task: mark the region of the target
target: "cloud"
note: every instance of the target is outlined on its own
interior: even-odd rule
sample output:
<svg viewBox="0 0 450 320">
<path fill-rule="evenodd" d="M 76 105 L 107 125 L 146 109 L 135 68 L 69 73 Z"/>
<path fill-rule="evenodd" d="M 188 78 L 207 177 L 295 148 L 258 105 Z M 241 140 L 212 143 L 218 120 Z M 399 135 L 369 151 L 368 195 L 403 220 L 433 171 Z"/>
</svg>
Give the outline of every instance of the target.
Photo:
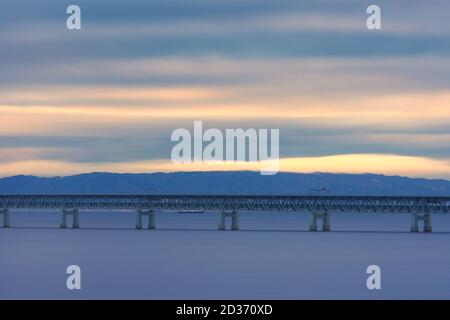
<svg viewBox="0 0 450 320">
<path fill-rule="evenodd" d="M 281 95 L 318 94 L 322 95 L 345 94 L 359 95 L 416 90 L 439 90 L 448 89 L 446 83 L 450 82 L 450 74 L 446 71 L 450 66 L 450 60 L 448 56 L 341 58 L 337 57 L 319 58 L 233 58 L 215 55 L 198 55 L 111 59 L 91 59 L 83 61 L 56 61 L 31 64 L 27 63 L 4 66 L 5 73 L 0 76 L 0 82 L 4 83 L 0 92 L 3 105 L 11 96 L 21 94 L 24 98 L 33 93 L 36 98 L 43 95 L 68 95 L 71 90 L 72 99 L 76 89 L 83 89 L 87 93 L 87 85 L 100 92 L 115 87 L 123 93 L 124 86 L 132 95 L 134 89 L 137 97 L 137 90 L 146 90 L 148 96 L 158 89 L 172 89 L 166 87 L 177 86 L 181 97 L 185 97 L 182 90 L 203 90 L 203 96 L 216 87 L 239 87 L 248 96 L 252 94 L 264 94 L 279 99 Z M 167 94 L 174 93 L 172 99 L 176 99 L 175 90 Z M 34 81 L 38 75 L 39 82 Z"/>
<path fill-rule="evenodd" d="M 6 4 L 1 11 L 6 13 L 0 20 L 0 31 L 2 58 L 0 66 L 52 64 L 58 62 L 70 63 L 89 60 L 190 55 L 192 56 L 213 54 L 238 58 L 243 57 L 356 57 L 369 56 L 374 57 L 434 55 L 449 55 L 450 46 L 447 40 L 450 30 L 446 13 L 450 8 L 450 4 L 440 1 L 431 7 L 422 1 L 381 1 L 383 16 L 383 30 L 371 33 L 366 27 L 366 9 L 369 2 L 359 1 L 334 2 L 312 1 L 265 1 L 263 5 L 257 2 L 234 1 L 211 4 L 217 1 L 175 2 L 135 1 L 124 7 L 119 1 L 99 2 L 88 1 L 81 4 L 83 12 L 83 29 L 78 32 L 70 32 L 65 27 L 65 7 L 63 3 L 40 1 L 35 3 L 27 3 L 27 11 L 15 4 Z"/>
<path fill-rule="evenodd" d="M 397 153 L 443 158 L 450 156 L 448 132 L 450 92 L 440 91 L 362 96 L 354 95 L 339 98 L 333 97 L 284 95 L 271 97 L 254 91 L 247 97 L 239 87 L 213 88 L 209 90 L 185 91 L 187 101 L 172 98 L 170 92 L 177 92 L 177 88 L 168 89 L 160 88 L 139 96 L 146 89 L 106 88 L 96 91 L 94 87 L 87 87 L 85 92 L 82 87 L 75 90 L 54 90 L 56 95 L 51 95 L 52 90 L 39 92 L 43 95 L 38 98 L 52 103 L 48 105 L 0 105 L 0 122 L 9 124 L 0 128 L 0 133 L 4 149 L 20 145 L 26 147 L 59 147 L 51 153 L 46 152 L 46 159 L 75 159 L 91 162 L 96 158 L 112 162 L 149 159 L 168 158 L 170 154 L 170 133 L 177 128 L 187 128 L 191 131 L 193 120 L 203 120 L 206 127 L 225 128 L 280 128 L 281 155 L 286 156 L 303 156 L 366 152 L 371 153 Z M 97 104 L 77 104 L 69 98 L 74 92 L 81 97 L 96 100 Z M 114 91 L 114 97 L 124 99 L 119 103 L 110 105 L 109 101 L 116 100 L 108 95 Z M 26 136 L 45 137 L 39 140 L 26 138 Z M 29 99 L 38 99 L 31 90 Z M 155 96 L 160 100 L 165 100 L 167 94 L 167 102 L 154 101 Z M 76 152 L 66 153 L 70 148 L 75 148 Z M 80 144 L 82 136 L 89 140 Z M 18 99 L 28 99 L 17 93 Z M 62 137 L 58 141 L 50 137 Z"/>
<path fill-rule="evenodd" d="M 79 1 L 83 14 L 83 30 L 70 33 L 65 27 L 65 3 L 45 0 L 31 3 L 19 0 L 4 5 L 0 14 L 0 70 L 0 120 L 4 125 L 0 127 L 0 152 L 3 172 L 85 172 L 97 170 L 178 170 L 165 160 L 170 153 L 170 133 L 174 128 L 191 127 L 193 120 L 203 120 L 209 127 L 226 128 L 280 128 L 283 162 L 287 169 L 300 170 L 298 166 L 310 170 L 369 170 L 416 175 L 448 174 L 446 159 L 450 158 L 449 141 L 450 55 L 448 1 L 435 0 L 432 6 L 422 1 L 381 1 L 383 30 L 370 32 L 365 27 L 367 1 L 283 0 L 226 0 L 204 1 L 178 0 L 135 1 L 125 4 L 117 0 Z"/>
<path fill-rule="evenodd" d="M 70 104 L 65 107 L 60 107 L 65 103 L 57 104 L 58 98 L 64 101 L 67 95 L 63 94 L 50 97 L 42 93 L 41 99 L 56 99 L 51 105 L 31 105 L 27 104 L 9 105 L 0 105 L 3 117 L 10 119 L 11 123 L 20 123 L 19 119 L 28 118 L 34 118 L 35 124 L 39 123 L 39 118 L 44 121 L 48 121 L 52 117 L 80 122 L 96 117 L 101 125 L 101 121 L 127 123 L 140 122 L 153 119 L 171 119 L 175 118 L 184 119 L 263 119 L 267 118 L 276 119 L 318 119 L 329 120 L 338 119 L 341 125 L 346 125 L 354 123 L 367 124 L 383 121 L 389 123 L 394 121 L 399 125 L 431 121 L 442 121 L 449 118 L 448 105 L 450 98 L 450 91 L 434 91 L 414 93 L 388 94 L 383 95 L 342 97 L 337 101 L 335 97 L 299 96 L 282 96 L 268 97 L 253 91 L 250 100 L 238 87 L 235 93 L 231 87 L 217 95 L 208 93 L 197 96 L 195 92 L 188 91 L 184 94 L 191 96 L 194 100 L 163 96 L 168 92 L 178 92 L 177 88 L 156 90 L 158 99 L 167 99 L 170 103 L 160 104 L 154 101 L 155 95 L 149 90 L 148 95 L 134 95 L 136 91 L 128 91 L 112 87 L 102 93 L 97 91 L 93 98 L 102 101 L 113 101 L 118 97 L 125 100 L 125 106 L 98 104 Z M 88 88 L 86 92 L 82 90 L 77 91 L 80 96 L 88 96 L 92 89 Z M 195 99 L 203 97 L 208 100 L 203 103 L 198 103 Z M 147 101 L 142 107 L 140 99 Z M 16 99 L 26 99 L 19 94 Z M 422 113 L 426 106 L 427 114 Z M 6 130 L 15 127 L 11 124 Z M 210 90 L 218 93 L 220 90 Z"/>
<path fill-rule="evenodd" d="M 152 3 L 135 2 L 124 8 L 116 1 L 109 1 L 102 6 L 98 0 L 96 4 L 88 3 L 79 4 L 85 14 L 97 12 L 96 19 L 88 19 L 84 25 L 84 39 L 120 39 L 131 36 L 135 38 L 214 36 L 215 37 L 261 33 L 272 34 L 327 32 L 351 34 L 358 33 L 369 34 L 365 23 L 367 18 L 366 9 L 371 2 L 347 1 L 347 3 L 333 3 L 329 1 L 290 1 L 266 2 L 262 6 L 256 2 L 242 1 L 216 2 L 211 6 L 211 1 L 183 3 L 171 1 L 171 5 L 165 6 L 163 2 L 152 1 Z M 436 0 L 433 8 L 421 1 L 379 1 L 378 5 L 382 8 L 383 34 L 406 36 L 414 35 L 419 36 L 447 35 L 450 33 L 446 12 L 450 9 L 448 2 Z M 29 17 L 28 21 L 22 21 L 19 26 L 9 22 L 2 30 L 1 35 L 9 44 L 32 43 L 38 44 L 61 41 L 67 38 L 67 32 L 61 27 L 61 15 L 44 16 L 39 19 Z M 132 16 L 125 14 L 126 9 L 132 9 Z M 11 7 L 9 11 L 20 10 Z M 55 14 L 57 10 L 47 10 Z M 43 6 L 42 0 L 39 6 Z"/>
<path fill-rule="evenodd" d="M 121 105 L 135 105 L 141 103 L 161 103 L 165 102 L 174 103 L 192 103 L 215 99 L 223 98 L 225 94 L 217 89 L 205 87 L 179 87 L 135 86 L 131 87 L 125 86 L 101 86 L 61 85 L 49 86 L 35 85 L 30 87 L 6 88 L 0 91 L 0 101 L 5 105 L 15 105 L 19 106 L 38 105 L 54 106 L 77 105 L 90 105 L 94 106 L 123 104 Z"/>
<path fill-rule="evenodd" d="M 450 178 L 450 160 L 438 160 L 430 158 L 382 154 L 348 154 L 323 157 L 301 157 L 280 159 L 279 172 L 299 172 L 303 173 L 312 172 L 357 173 L 377 173 L 391 175 L 402 175 L 415 177 Z M 8 176 L 20 174 L 30 174 L 42 176 L 68 175 L 95 171 L 133 173 L 156 172 L 191 171 L 249 170 L 258 171 L 262 168 L 260 163 L 225 163 L 221 164 L 211 163 L 197 163 L 181 165 L 175 165 L 167 160 L 155 160 L 120 163 L 80 163 L 57 161 L 30 160 L 0 163 L 0 176 Z"/>
</svg>

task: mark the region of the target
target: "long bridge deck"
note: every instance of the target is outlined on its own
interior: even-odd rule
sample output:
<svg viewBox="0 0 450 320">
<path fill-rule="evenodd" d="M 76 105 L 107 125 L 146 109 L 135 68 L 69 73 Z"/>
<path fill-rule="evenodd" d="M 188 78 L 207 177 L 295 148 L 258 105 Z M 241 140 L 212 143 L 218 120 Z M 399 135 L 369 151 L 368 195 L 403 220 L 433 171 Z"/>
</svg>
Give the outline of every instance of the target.
<svg viewBox="0 0 450 320">
<path fill-rule="evenodd" d="M 354 213 L 373 212 L 396 213 L 450 213 L 450 197 L 388 196 L 301 196 L 297 195 L 289 196 L 243 195 L 0 195 L 0 208 L 41 209 L 58 209 L 67 208 L 90 209 L 153 209 L 176 210 L 200 210 L 279 211 L 290 211 L 303 212 L 320 211 Z"/>
<path fill-rule="evenodd" d="M 431 214 L 450 213 L 450 197 L 416 196 L 342 196 L 320 195 L 0 195 L 0 213 L 4 213 L 4 227 L 9 227 L 9 209 L 61 209 L 63 213 L 62 227 L 66 227 L 66 215 L 73 215 L 73 226 L 78 227 L 78 209 L 107 209 L 111 210 L 124 209 L 133 209 L 137 211 L 137 217 L 136 228 L 142 228 L 142 216 L 149 216 L 149 229 L 154 229 L 155 210 L 197 210 L 220 211 L 219 229 L 225 229 L 225 217 L 232 217 L 232 229 L 238 229 L 237 211 L 303 212 L 312 214 L 310 230 L 315 231 L 318 219 L 323 219 L 323 231 L 329 231 L 329 213 L 407 213 L 412 214 L 411 231 L 416 231 L 418 220 L 424 220 L 424 231 L 431 231 Z"/>
</svg>

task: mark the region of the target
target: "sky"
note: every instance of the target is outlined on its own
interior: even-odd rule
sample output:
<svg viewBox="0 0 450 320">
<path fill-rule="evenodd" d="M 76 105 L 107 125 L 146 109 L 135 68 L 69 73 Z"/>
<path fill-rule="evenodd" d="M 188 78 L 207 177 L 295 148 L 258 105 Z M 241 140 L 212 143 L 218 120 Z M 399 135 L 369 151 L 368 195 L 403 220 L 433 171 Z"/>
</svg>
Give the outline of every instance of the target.
<svg viewBox="0 0 450 320">
<path fill-rule="evenodd" d="M 171 132 L 179 127 L 193 130 L 194 120 L 202 120 L 204 128 L 280 128 L 280 170 L 295 172 L 323 172 L 374 173 L 450 179 L 450 4 L 447 0 L 420 1 L 310 0 L 84 0 L 76 1 L 48 0 L 30 1 L 1 1 L 0 8 L 0 176 L 30 174 L 43 176 L 66 175 L 94 171 L 135 172 L 254 169 L 253 164 L 239 163 L 223 166 L 207 164 L 176 165 L 171 162 Z M 68 30 L 66 8 L 72 4 L 81 6 L 82 30 Z M 367 8 L 372 3 L 381 7 L 382 30 L 367 30 Z"/>
</svg>

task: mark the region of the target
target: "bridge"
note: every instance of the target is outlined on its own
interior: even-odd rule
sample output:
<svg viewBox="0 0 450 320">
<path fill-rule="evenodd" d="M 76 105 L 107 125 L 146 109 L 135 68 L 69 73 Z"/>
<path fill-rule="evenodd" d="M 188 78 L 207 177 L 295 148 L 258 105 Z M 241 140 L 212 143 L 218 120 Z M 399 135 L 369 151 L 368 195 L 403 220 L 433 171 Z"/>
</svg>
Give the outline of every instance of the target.
<svg viewBox="0 0 450 320">
<path fill-rule="evenodd" d="M 143 217 L 148 216 L 148 229 L 155 229 L 155 210 L 194 210 L 219 211 L 219 217 L 218 230 L 226 230 L 226 218 L 231 218 L 231 230 L 239 230 L 238 212 L 249 211 L 294 212 L 311 214 L 310 231 L 318 231 L 317 221 L 322 219 L 322 231 L 331 231 L 330 214 L 347 213 L 402 213 L 411 215 L 411 232 L 419 232 L 418 221 L 424 221 L 424 232 L 432 232 L 431 218 L 432 214 L 450 213 L 450 197 L 416 196 L 342 196 L 320 195 L 0 195 L 0 212 L 3 216 L 3 227 L 10 227 L 9 217 L 11 209 L 59 209 L 62 213 L 60 227 L 67 228 L 67 216 L 72 216 L 72 228 L 79 228 L 79 210 L 92 209 L 120 210 L 125 209 L 136 211 L 136 229 L 143 229 Z"/>
</svg>

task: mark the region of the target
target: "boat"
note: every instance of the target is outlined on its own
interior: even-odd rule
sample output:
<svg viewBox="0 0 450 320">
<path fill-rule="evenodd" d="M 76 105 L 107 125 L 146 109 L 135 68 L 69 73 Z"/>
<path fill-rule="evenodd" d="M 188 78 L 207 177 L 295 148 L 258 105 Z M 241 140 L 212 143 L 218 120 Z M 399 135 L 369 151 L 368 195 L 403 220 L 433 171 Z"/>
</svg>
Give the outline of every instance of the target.
<svg viewBox="0 0 450 320">
<path fill-rule="evenodd" d="M 206 211 L 202 210 L 179 210 L 178 213 L 185 214 L 201 213 L 203 213 Z"/>
</svg>

